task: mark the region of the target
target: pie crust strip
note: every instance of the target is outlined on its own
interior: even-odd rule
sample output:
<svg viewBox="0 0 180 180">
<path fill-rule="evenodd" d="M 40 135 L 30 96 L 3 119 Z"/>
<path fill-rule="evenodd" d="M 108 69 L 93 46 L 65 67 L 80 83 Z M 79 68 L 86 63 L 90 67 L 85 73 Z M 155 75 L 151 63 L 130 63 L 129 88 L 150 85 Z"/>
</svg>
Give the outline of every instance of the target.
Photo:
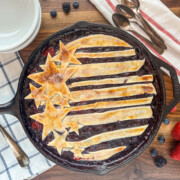
<svg viewBox="0 0 180 180">
<path fill-rule="evenodd" d="M 126 100 L 111 101 L 103 102 L 98 102 L 91 104 L 79 106 L 71 106 L 71 111 L 80 111 L 90 109 L 100 109 L 109 108 L 122 107 L 133 106 L 149 104 L 152 102 L 153 97 L 149 97 L 147 98 L 136 99 Z"/>
<path fill-rule="evenodd" d="M 75 142 L 67 142 L 72 146 L 77 146 L 82 148 L 86 148 L 90 146 L 99 144 L 100 143 L 110 141 L 112 140 L 124 138 L 137 136 L 141 135 L 145 131 L 148 126 L 149 125 L 145 125 L 143 126 L 135 127 L 131 128 L 121 129 L 113 131 L 110 131 L 96 135 L 84 140 Z"/>
<path fill-rule="evenodd" d="M 75 54 L 75 57 L 78 58 L 102 58 L 119 57 L 132 56 L 136 55 L 135 50 L 133 49 L 129 49 L 131 50 L 116 51 L 103 52 L 93 53 L 80 53 L 80 52 Z"/>
<path fill-rule="evenodd" d="M 142 107 L 137 107 L 118 109 L 119 110 L 108 111 L 101 113 L 82 114 L 67 116 L 63 119 L 63 124 L 65 128 L 68 128 L 70 123 L 72 123 L 78 120 L 78 124 L 85 126 L 92 125 L 98 125 L 112 123 L 120 121 L 130 120 L 137 119 L 144 119 L 151 118 L 153 114 L 152 115 L 152 110 L 150 106 L 140 106 Z"/>
<path fill-rule="evenodd" d="M 97 34 L 95 35 L 91 35 L 81 38 L 78 39 L 71 42 L 67 44 L 66 45 L 67 48 L 70 48 L 77 45 L 80 47 L 78 48 L 95 47 L 100 47 L 98 46 L 105 47 L 112 46 L 116 46 L 133 47 L 129 45 L 129 44 L 122 40 L 118 38 L 112 36 L 101 34 Z"/>
<path fill-rule="evenodd" d="M 124 150 L 125 148 L 126 150 L 126 146 L 121 146 L 119 147 L 118 147 L 110 149 L 106 149 L 93 152 L 89 152 L 88 154 L 82 154 L 83 156 L 83 158 L 79 160 L 97 161 L 105 160 L 118 153 Z"/>
<path fill-rule="evenodd" d="M 96 89 L 92 89 L 76 91 L 71 92 L 72 98 L 73 99 L 69 102 L 78 102 L 92 100 L 101 99 L 114 98 L 124 97 L 137 95 L 146 94 L 144 93 L 151 94 L 156 94 L 156 92 L 155 88 L 152 83 L 149 83 L 145 84 L 140 84 L 124 86 L 110 88 Z"/>
<path fill-rule="evenodd" d="M 129 72 L 135 72 L 139 70 L 144 64 L 145 60 L 135 60 L 133 61 L 117 62 L 92 64 L 83 64 L 79 66 L 80 65 L 69 65 L 69 68 L 73 68 L 78 67 L 78 68 L 75 73 L 71 76 L 71 78 L 84 77 L 102 76 L 105 75 L 114 75 Z M 43 71 L 45 69 L 45 65 L 40 65 Z M 57 64 L 57 68 L 60 68 L 59 64 L 58 66 Z"/>
<path fill-rule="evenodd" d="M 144 82 L 152 82 L 153 80 L 153 75 L 145 75 L 141 76 L 133 76 L 118 78 L 110 78 L 106 79 L 92 80 L 76 82 L 71 83 L 73 84 L 68 85 L 69 88 L 84 86 L 96 85 L 100 85 L 115 84 L 133 83 Z"/>
<path fill-rule="evenodd" d="M 71 78 L 84 77 L 100 76 L 107 75 L 112 75 L 119 74 L 127 72 L 135 72 L 139 70 L 144 64 L 145 60 L 133 60 L 135 61 L 118 62 L 106 63 L 90 64 L 86 64 L 78 66 L 78 68 L 76 72 L 71 76 Z"/>
</svg>

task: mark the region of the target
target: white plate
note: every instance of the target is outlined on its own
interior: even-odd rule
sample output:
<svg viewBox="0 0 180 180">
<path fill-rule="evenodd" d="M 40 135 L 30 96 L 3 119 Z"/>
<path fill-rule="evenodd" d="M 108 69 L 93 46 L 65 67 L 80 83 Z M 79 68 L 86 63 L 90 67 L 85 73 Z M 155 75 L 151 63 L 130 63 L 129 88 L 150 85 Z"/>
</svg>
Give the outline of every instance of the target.
<svg viewBox="0 0 180 180">
<path fill-rule="evenodd" d="M 25 42 L 31 35 L 35 29 L 37 25 L 39 18 L 39 1 L 37 0 L 0 0 L 0 51 L 7 51 L 16 47 Z"/>
<path fill-rule="evenodd" d="M 31 37 L 24 43 L 17 47 L 7 51 L 0 51 L 0 54 L 9 53 L 11 53 L 19 51 L 25 48 L 26 47 L 34 40 L 38 33 L 41 26 L 41 17 L 42 19 L 41 11 L 41 7 L 38 8 L 40 8 L 39 21 L 38 20 L 37 26 L 34 32 L 33 32 Z"/>
</svg>

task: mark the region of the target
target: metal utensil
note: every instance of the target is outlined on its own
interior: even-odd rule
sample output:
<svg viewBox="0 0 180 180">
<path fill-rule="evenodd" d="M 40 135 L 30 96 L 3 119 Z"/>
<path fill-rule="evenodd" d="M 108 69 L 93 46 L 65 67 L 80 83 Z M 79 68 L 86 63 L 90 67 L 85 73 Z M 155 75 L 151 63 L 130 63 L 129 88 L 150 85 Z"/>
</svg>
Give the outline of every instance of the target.
<svg viewBox="0 0 180 180">
<path fill-rule="evenodd" d="M 117 5 L 116 8 L 117 13 L 118 13 L 123 15 L 131 21 L 129 22 L 132 22 L 138 25 L 142 30 L 146 32 L 146 33 L 151 39 L 151 40 L 159 46 L 164 49 L 167 49 L 166 45 L 158 38 L 152 34 L 149 30 L 150 29 L 147 29 L 140 25 L 141 24 L 137 21 L 139 20 L 135 14 L 133 10 L 128 7 L 124 5 Z"/>
<path fill-rule="evenodd" d="M 145 41 L 147 43 L 160 54 L 162 54 L 164 51 L 164 49 L 163 49 L 150 41 L 137 32 L 131 27 L 130 22 L 126 17 L 120 14 L 116 13 L 112 16 L 113 21 L 117 27 L 121 28 L 122 30 L 129 31 L 133 32 L 135 34 Z"/>
<path fill-rule="evenodd" d="M 7 141 L 15 156 L 18 162 L 21 167 L 27 167 L 29 164 L 29 159 L 28 157 L 24 152 L 15 142 L 5 130 L 0 124 L 0 131 L 3 135 Z"/>
<path fill-rule="evenodd" d="M 121 3 L 126 6 L 132 9 L 143 25 L 143 26 L 156 36 L 156 37 L 164 43 L 164 40 L 162 38 L 150 25 L 142 16 L 140 12 L 139 13 L 140 4 L 139 0 L 121 0 Z"/>
</svg>

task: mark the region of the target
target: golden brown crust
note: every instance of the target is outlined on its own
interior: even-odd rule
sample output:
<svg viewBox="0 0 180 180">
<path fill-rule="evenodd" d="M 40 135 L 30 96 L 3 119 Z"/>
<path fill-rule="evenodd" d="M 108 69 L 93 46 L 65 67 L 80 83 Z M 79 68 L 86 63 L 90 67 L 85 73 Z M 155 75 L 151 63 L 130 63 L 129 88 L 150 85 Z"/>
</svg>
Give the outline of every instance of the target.
<svg viewBox="0 0 180 180">
<path fill-rule="evenodd" d="M 124 138 L 137 136 L 142 135 L 144 131 L 145 131 L 148 126 L 149 125 L 146 125 L 137 127 L 122 129 L 111 131 L 110 131 L 96 135 L 84 140 L 75 142 L 68 142 L 70 146 L 72 146 L 74 147 L 75 145 L 81 148 L 86 148 L 90 146 L 98 144 L 104 142 L 110 141 L 112 140 Z"/>
<path fill-rule="evenodd" d="M 75 102 L 86 101 L 90 100 L 101 99 L 114 98 L 131 96 L 145 94 L 145 93 L 150 94 L 156 94 L 156 91 L 154 86 L 150 83 L 146 84 L 140 84 L 124 86 L 110 88 L 96 89 L 92 89 L 76 91 L 71 92 L 71 93 L 73 100 L 69 101 L 71 102 Z"/>
<path fill-rule="evenodd" d="M 145 60 L 135 60 L 133 61 L 119 62 L 105 63 L 91 64 L 87 64 L 79 66 L 78 70 L 73 74 L 71 78 L 84 77 L 100 76 L 107 75 L 112 75 L 119 74 L 127 72 L 135 72 L 139 70 L 144 64 Z"/>
<path fill-rule="evenodd" d="M 83 64 L 79 66 L 80 65 L 69 65 L 69 68 L 78 68 L 76 72 L 71 76 L 71 78 L 84 77 L 100 76 L 107 75 L 112 75 L 124 73 L 129 72 L 135 72 L 139 70 L 144 64 L 145 60 L 134 60 L 134 61 L 116 62 L 107 63 L 89 64 Z M 39 66 L 44 70 L 45 68 L 44 64 Z M 58 69 L 62 66 L 58 65 L 57 67 Z"/>
<path fill-rule="evenodd" d="M 55 139 L 48 144 L 50 146 L 55 147 L 60 155 L 62 154 L 63 150 L 67 148 L 70 149 L 68 148 L 73 148 L 66 140 L 67 133 L 66 131 L 61 135 L 60 135 L 56 132 L 53 130 L 53 132 Z"/>
<path fill-rule="evenodd" d="M 150 106 L 140 106 L 142 107 L 137 107 L 118 109 L 119 110 L 108 111 L 101 113 L 83 114 L 75 115 L 71 116 L 67 116 L 63 119 L 63 123 L 64 127 L 68 128 L 69 127 L 69 123 L 72 122 L 72 123 L 78 120 L 78 124 L 85 126 L 92 125 L 98 125 L 112 123 L 120 121 L 130 120 L 137 119 L 142 119 L 151 118 L 152 116 L 152 110 Z"/>
<path fill-rule="evenodd" d="M 117 78 L 110 78 L 106 79 L 92 80 L 84 81 L 74 82 L 71 84 L 67 86 L 70 88 L 82 86 L 99 85 L 114 84 L 125 84 L 130 83 L 147 82 L 152 82 L 153 80 L 153 75 L 144 75 L 142 76 L 133 76 Z"/>
<path fill-rule="evenodd" d="M 119 57 L 134 56 L 136 54 L 134 49 L 129 49 L 131 50 L 116 51 L 105 52 L 91 53 L 77 53 L 75 54 L 76 58 L 102 58 Z"/>
<path fill-rule="evenodd" d="M 153 97 L 148 97 L 150 98 L 144 98 L 136 99 L 126 100 L 110 101 L 98 102 L 91 104 L 84 105 L 80 106 L 73 106 L 71 107 L 71 111 L 78 111 L 90 109 L 104 109 L 109 108 L 122 107 L 133 106 L 142 105 L 151 104 Z"/>
<path fill-rule="evenodd" d="M 45 111 L 42 113 L 34 114 L 29 117 L 43 124 L 43 128 L 42 139 L 43 141 L 47 135 L 55 129 L 56 130 L 60 132 L 66 131 L 65 130 L 62 124 L 62 119 L 67 115 L 70 110 L 70 108 L 65 109 L 61 110 L 57 110 L 50 101 L 47 101 Z"/>
<path fill-rule="evenodd" d="M 40 107 L 39 106 L 42 101 L 46 101 L 49 100 L 49 97 L 45 95 L 45 91 L 46 85 L 45 85 L 40 88 L 39 89 L 34 86 L 31 84 L 30 83 L 30 88 L 31 92 L 27 97 L 26 95 L 25 99 L 34 99 L 36 106 L 36 107 Z"/>
<path fill-rule="evenodd" d="M 77 58 L 75 56 L 75 52 L 78 47 L 77 45 L 68 49 L 67 49 L 65 45 L 60 41 L 60 51 L 57 55 L 52 58 L 51 57 L 51 61 L 60 62 L 62 67 L 62 69 L 68 68 L 66 67 L 70 64 L 81 64 L 81 62 L 77 60 Z"/>
<path fill-rule="evenodd" d="M 63 109 L 66 107 L 70 107 L 69 102 L 70 97 L 65 97 L 63 96 L 59 93 L 55 94 L 51 99 L 52 103 L 55 105 L 60 105 L 62 110 Z"/>
<path fill-rule="evenodd" d="M 46 63 L 44 72 L 37 73 L 29 75 L 28 78 L 36 82 L 41 85 L 46 85 L 46 92 L 49 97 L 52 97 L 54 94 L 59 93 L 66 97 L 70 95 L 70 92 L 66 84 L 66 82 L 72 75 L 77 69 L 73 68 L 68 68 L 64 69 L 62 68 L 58 69 L 54 63 L 54 62 L 51 61 L 51 57 L 49 53 L 48 56 Z"/>
<path fill-rule="evenodd" d="M 126 150 L 126 146 L 121 146 L 119 147 L 118 147 L 110 149 L 106 149 L 93 152 L 89 152 L 88 154 L 82 154 L 82 159 L 80 159 L 80 160 L 84 161 L 82 160 L 94 161 L 98 161 L 105 160 L 120 152 L 122 152 L 125 148 Z M 74 156 L 77 158 L 80 156 Z"/>
<path fill-rule="evenodd" d="M 122 40 L 118 38 L 112 36 L 101 34 L 97 34 L 95 35 L 91 35 L 81 38 L 78 39 L 71 42 L 67 44 L 66 45 L 67 48 L 70 48 L 77 45 L 79 46 L 79 48 L 96 47 L 100 47 L 98 46 L 105 47 L 112 46 L 116 46 L 133 47 L 129 45 L 129 44 Z"/>
</svg>

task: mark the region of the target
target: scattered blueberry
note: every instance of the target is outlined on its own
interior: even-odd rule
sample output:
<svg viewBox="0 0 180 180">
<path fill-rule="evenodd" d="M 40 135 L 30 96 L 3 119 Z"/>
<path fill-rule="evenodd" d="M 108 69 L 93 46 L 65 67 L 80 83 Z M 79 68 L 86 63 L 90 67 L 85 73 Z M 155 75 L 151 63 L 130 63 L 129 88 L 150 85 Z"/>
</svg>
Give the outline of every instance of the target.
<svg viewBox="0 0 180 180">
<path fill-rule="evenodd" d="M 150 153 L 152 157 L 156 157 L 158 154 L 157 150 L 154 149 L 150 151 Z"/>
<path fill-rule="evenodd" d="M 50 14 L 54 19 L 57 15 L 57 14 L 56 10 L 52 10 L 50 13 Z"/>
<path fill-rule="evenodd" d="M 160 168 L 167 164 L 167 160 L 165 158 L 161 157 L 157 157 L 155 160 L 155 165 Z"/>
<path fill-rule="evenodd" d="M 162 145 L 165 141 L 165 138 L 162 136 L 161 135 L 158 139 L 158 140 Z"/>
<path fill-rule="evenodd" d="M 73 6 L 76 10 L 79 6 L 79 2 L 78 1 L 74 1 L 73 4 Z"/>
<path fill-rule="evenodd" d="M 167 125 L 170 123 L 169 118 L 168 120 L 167 118 L 163 120 L 163 122 L 166 126 Z"/>
<path fill-rule="evenodd" d="M 62 5 L 63 10 L 65 13 L 69 13 L 70 11 L 70 2 L 64 2 Z"/>
</svg>

